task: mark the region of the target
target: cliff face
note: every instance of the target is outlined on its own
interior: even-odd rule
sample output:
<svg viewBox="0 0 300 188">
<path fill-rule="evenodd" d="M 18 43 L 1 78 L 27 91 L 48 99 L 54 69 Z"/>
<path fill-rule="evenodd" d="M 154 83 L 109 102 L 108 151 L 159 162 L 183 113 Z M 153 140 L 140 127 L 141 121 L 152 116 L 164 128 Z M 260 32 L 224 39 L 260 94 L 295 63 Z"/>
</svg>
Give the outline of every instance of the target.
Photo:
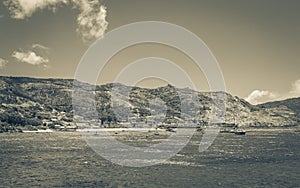
<svg viewBox="0 0 300 188">
<path fill-rule="evenodd" d="M 112 92 L 112 84 L 105 84 L 107 85 L 96 86 L 92 96 L 85 97 L 86 102 L 95 99 L 100 121 L 105 122 L 110 122 L 129 121 L 127 115 L 129 111 L 133 118 L 145 119 L 150 119 L 154 117 L 159 118 L 165 123 L 169 123 L 181 117 L 181 99 L 176 91 L 179 91 L 185 95 L 184 102 L 191 103 L 195 102 L 195 98 L 189 98 L 188 95 L 192 93 L 197 99 L 199 119 L 197 119 L 200 125 L 205 124 L 208 122 L 212 108 L 219 108 L 212 99 L 221 95 L 226 97 L 226 102 L 225 123 L 230 124 L 236 124 L 239 126 L 291 126 L 300 124 L 300 98 L 296 98 L 283 101 L 279 101 L 255 106 L 250 104 L 242 99 L 233 96 L 227 93 L 222 93 L 198 92 L 187 89 L 181 89 L 177 90 L 171 85 L 154 89 L 148 89 L 135 87 L 131 88 L 124 85 L 118 84 L 118 96 L 113 104 L 114 108 L 112 108 L 111 98 Z M 0 77 L 0 98 L 1 104 L 0 108 L 1 118 L 1 126 L 7 125 L 12 126 L 18 125 L 25 126 L 30 125 L 37 126 L 46 121 L 54 121 L 58 124 L 72 123 L 73 119 L 72 93 L 73 89 L 73 80 L 61 79 L 42 79 L 10 77 Z M 166 117 L 155 116 L 155 113 L 162 114 L 166 114 Z M 117 108 L 118 112 L 116 116 L 115 112 Z M 129 95 L 124 94 L 127 90 Z"/>
</svg>

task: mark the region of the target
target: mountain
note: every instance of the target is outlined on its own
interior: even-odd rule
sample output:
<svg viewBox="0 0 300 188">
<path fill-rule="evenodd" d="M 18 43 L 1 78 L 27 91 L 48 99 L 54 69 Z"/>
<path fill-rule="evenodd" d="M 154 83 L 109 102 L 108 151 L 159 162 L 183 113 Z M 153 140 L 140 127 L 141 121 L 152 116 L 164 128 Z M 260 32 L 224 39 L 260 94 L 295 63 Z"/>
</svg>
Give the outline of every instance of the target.
<svg viewBox="0 0 300 188">
<path fill-rule="evenodd" d="M 263 104 L 257 105 L 261 108 L 271 108 L 281 106 L 285 106 L 290 109 L 296 113 L 299 118 L 300 114 L 300 97 L 296 98 L 292 98 L 280 101 L 278 101 L 268 102 Z"/>
<path fill-rule="evenodd" d="M 225 96 L 226 102 L 225 122 L 223 124 L 231 125 L 235 124 L 242 127 L 281 126 L 291 126 L 298 125 L 300 121 L 299 108 L 300 98 L 291 99 L 258 105 L 252 105 L 244 100 L 223 92 L 198 92 L 187 89 L 177 89 L 170 85 L 153 89 L 149 89 L 136 87 L 132 88 L 121 84 L 115 84 L 97 85 L 92 95 L 84 95 L 84 91 L 92 87 L 87 84 L 82 84 L 83 100 L 81 105 L 75 106 L 83 112 L 84 117 L 94 116 L 89 111 L 85 104 L 89 104 L 95 99 L 96 108 L 99 116 L 99 121 L 105 126 L 127 126 L 128 122 L 153 119 L 160 120 L 162 125 L 166 126 L 178 121 L 181 117 L 186 116 L 181 106 L 181 99 L 187 104 L 191 104 L 195 102 L 195 98 L 189 98 L 190 94 L 197 97 L 199 118 L 192 121 L 198 121 L 200 125 L 207 125 L 210 117 L 211 108 L 217 109 L 217 113 L 222 113 L 215 101 L 224 100 L 219 96 Z M 14 130 L 17 127 L 25 128 L 39 126 L 52 128 L 74 126 L 72 99 L 73 83 L 81 83 L 68 79 L 42 79 L 22 77 L 6 77 L 2 76 L 0 79 L 0 99 L 1 103 L 0 110 L 1 115 L 0 120 L 0 131 Z M 116 102 L 112 103 L 112 91 L 117 85 L 117 97 Z M 167 114 L 162 117 L 159 114 Z M 131 117 L 127 116 L 130 111 Z M 153 114 L 158 112 L 158 116 Z M 187 107 L 186 112 L 190 110 Z M 128 91 L 128 95 L 124 94 Z"/>
</svg>

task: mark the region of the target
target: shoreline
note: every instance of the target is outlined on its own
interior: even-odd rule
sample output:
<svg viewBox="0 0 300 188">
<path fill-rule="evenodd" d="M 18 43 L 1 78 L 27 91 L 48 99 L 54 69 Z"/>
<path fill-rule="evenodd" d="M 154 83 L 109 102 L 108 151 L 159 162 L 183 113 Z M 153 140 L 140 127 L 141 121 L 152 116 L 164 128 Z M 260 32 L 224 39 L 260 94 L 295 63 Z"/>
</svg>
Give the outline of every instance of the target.
<svg viewBox="0 0 300 188">
<path fill-rule="evenodd" d="M 157 128 L 88 128 L 90 129 L 86 129 L 66 130 L 64 131 L 52 129 L 48 129 L 28 130 L 22 130 L 22 132 L 18 131 L 13 131 L 1 132 L 4 133 L 55 133 L 59 132 L 66 133 L 70 133 L 74 132 L 78 133 L 85 132 L 100 132 L 104 131 L 111 132 L 145 132 L 160 131 L 164 131 L 168 132 L 167 129 Z M 295 126 L 291 127 L 257 127 L 259 128 L 252 127 L 248 127 L 242 128 L 244 127 L 238 128 L 248 132 L 260 132 L 260 131 L 264 132 L 268 132 L 281 131 L 286 132 L 284 131 L 290 132 L 288 131 L 300 132 L 300 126 Z M 194 129 L 189 127 L 185 129 Z M 195 132 L 197 128 L 195 126 Z M 176 128 L 173 129 L 176 130 Z"/>
</svg>

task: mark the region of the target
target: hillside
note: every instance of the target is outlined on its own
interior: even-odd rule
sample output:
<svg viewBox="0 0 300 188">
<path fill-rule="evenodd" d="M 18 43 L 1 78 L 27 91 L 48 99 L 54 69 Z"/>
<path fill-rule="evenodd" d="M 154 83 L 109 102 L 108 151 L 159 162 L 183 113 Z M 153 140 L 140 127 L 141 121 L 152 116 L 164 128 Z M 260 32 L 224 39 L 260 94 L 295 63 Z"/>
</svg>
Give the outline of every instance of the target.
<svg viewBox="0 0 300 188">
<path fill-rule="evenodd" d="M 1 103 L 0 110 L 1 114 L 0 121 L 2 131 L 12 130 L 16 127 L 26 128 L 30 127 L 41 126 L 53 128 L 74 127 L 73 116 L 72 98 L 73 80 L 67 79 L 42 79 L 19 77 L 0 77 L 0 99 Z M 183 93 L 187 93 L 192 92 L 198 96 L 199 104 L 199 112 L 200 116 L 198 120 L 200 126 L 208 123 L 210 113 L 210 109 L 217 106 L 212 101 L 212 97 L 218 97 L 219 94 L 225 95 L 227 100 L 226 105 L 226 119 L 224 124 L 235 124 L 242 127 L 247 126 L 291 126 L 299 124 L 299 110 L 300 98 L 291 99 L 254 106 L 243 100 L 227 93 L 209 92 L 198 92 L 187 89 L 179 89 Z M 131 112 L 136 120 L 148 120 L 154 117 L 151 111 L 152 108 L 159 110 L 165 110 L 166 116 L 162 120 L 162 124 L 166 126 L 175 122 L 182 116 L 180 109 L 180 98 L 173 86 L 169 85 L 168 86 L 152 89 L 133 87 L 130 91 L 129 98 L 125 95 L 120 94 L 118 103 L 113 105 L 120 105 L 115 109 L 121 109 L 125 105 L 130 106 Z M 95 97 L 97 109 L 99 116 L 99 120 L 105 127 L 120 126 L 126 126 L 131 122 L 125 112 L 118 113 L 118 118 L 114 113 L 111 102 L 111 94 L 112 84 L 105 84 L 107 85 L 96 86 L 94 96 L 87 96 L 84 100 L 89 101 Z M 118 84 L 120 90 L 129 90 L 128 86 Z M 150 110 L 149 106 L 152 100 L 157 100 L 154 105 Z M 188 99 L 188 102 L 193 102 L 193 99 Z M 165 105 L 165 109 L 160 108 Z M 124 117 L 119 115 L 124 113 Z"/>
<path fill-rule="evenodd" d="M 278 101 L 270 102 L 258 105 L 261 108 L 271 108 L 281 106 L 285 106 L 292 110 L 292 111 L 296 112 L 297 116 L 300 117 L 300 97 L 298 98 L 292 98 L 280 101 Z"/>
</svg>

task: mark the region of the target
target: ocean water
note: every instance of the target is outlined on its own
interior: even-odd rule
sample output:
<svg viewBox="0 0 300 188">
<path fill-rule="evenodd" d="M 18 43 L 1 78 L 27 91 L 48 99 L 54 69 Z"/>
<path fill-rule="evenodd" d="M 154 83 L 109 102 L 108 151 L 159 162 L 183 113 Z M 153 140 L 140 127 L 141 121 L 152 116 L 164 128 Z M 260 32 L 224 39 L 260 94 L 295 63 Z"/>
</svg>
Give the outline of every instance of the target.
<svg viewBox="0 0 300 188">
<path fill-rule="evenodd" d="M 6 133 L 0 134 L 1 149 L 0 156 L 0 187 L 252 187 L 300 187 L 300 133 L 293 130 L 272 130 L 249 130 L 246 135 L 242 136 L 226 133 L 219 134 L 211 147 L 206 151 L 199 153 L 198 147 L 201 137 L 201 133 L 196 133 L 185 148 L 175 156 L 162 164 L 140 168 L 126 167 L 113 164 L 100 156 L 89 147 L 78 132 L 26 133 Z M 145 142 L 137 139 L 133 142 Z M 159 136 L 156 141 L 164 138 Z"/>
</svg>

